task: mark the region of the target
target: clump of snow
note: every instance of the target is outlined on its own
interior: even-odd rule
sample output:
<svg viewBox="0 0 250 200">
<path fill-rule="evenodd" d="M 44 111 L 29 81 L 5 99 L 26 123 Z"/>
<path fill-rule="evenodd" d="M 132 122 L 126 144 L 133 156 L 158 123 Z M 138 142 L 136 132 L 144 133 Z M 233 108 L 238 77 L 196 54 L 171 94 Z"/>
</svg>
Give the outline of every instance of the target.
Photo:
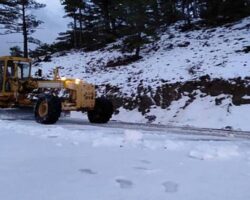
<svg viewBox="0 0 250 200">
<path fill-rule="evenodd" d="M 124 133 L 124 142 L 126 143 L 133 144 L 137 144 L 141 143 L 143 139 L 143 135 L 140 131 L 134 130 L 125 130 Z"/>
<path fill-rule="evenodd" d="M 204 144 L 198 146 L 193 150 L 190 151 L 189 156 L 196 159 L 204 160 L 208 160 L 225 159 L 229 159 L 240 155 L 238 151 L 238 146 L 236 145 L 227 145 L 219 146 L 206 144 L 205 146 Z"/>
</svg>

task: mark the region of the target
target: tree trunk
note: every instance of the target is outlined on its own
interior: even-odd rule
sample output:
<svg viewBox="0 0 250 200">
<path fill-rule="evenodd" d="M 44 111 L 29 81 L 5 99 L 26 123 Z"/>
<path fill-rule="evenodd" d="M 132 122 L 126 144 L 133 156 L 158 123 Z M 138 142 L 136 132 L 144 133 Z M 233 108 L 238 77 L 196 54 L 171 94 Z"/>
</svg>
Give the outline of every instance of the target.
<svg viewBox="0 0 250 200">
<path fill-rule="evenodd" d="M 197 0 L 193 2 L 192 5 L 193 16 L 194 18 L 198 18 L 199 16 L 198 12 L 199 14 L 198 7 L 198 1 Z"/>
<path fill-rule="evenodd" d="M 109 8 L 109 4 L 108 0 L 103 0 L 103 10 L 105 27 L 106 31 L 109 33 L 111 29 L 110 26 L 110 20 L 111 22 L 110 17 Z"/>
<path fill-rule="evenodd" d="M 116 35 L 117 34 L 116 31 L 116 23 L 115 19 L 111 18 L 111 29 L 113 34 Z"/>
<path fill-rule="evenodd" d="M 161 19 L 160 14 L 160 6 L 158 0 L 155 0 L 152 4 L 152 8 L 154 12 L 154 19 L 157 25 L 158 25 Z"/>
<path fill-rule="evenodd" d="M 141 36 L 141 32 L 140 31 L 137 35 L 138 44 L 136 48 L 135 56 L 138 57 L 140 56 L 141 44 L 141 40 L 142 40 Z"/>
<path fill-rule="evenodd" d="M 135 56 L 138 57 L 140 56 L 140 49 L 141 49 L 139 45 L 136 49 Z"/>
<path fill-rule="evenodd" d="M 190 1 L 186 1 L 186 22 L 188 25 L 189 27 L 191 24 L 191 15 L 190 4 L 191 2 Z"/>
<path fill-rule="evenodd" d="M 83 30 L 82 17 L 82 8 L 79 8 L 79 23 L 80 27 L 79 36 L 79 46 L 82 47 L 82 40 L 83 42 L 82 34 Z"/>
<path fill-rule="evenodd" d="M 74 25 L 73 29 L 73 31 L 74 37 L 73 35 L 74 39 L 74 48 L 77 48 L 77 21 L 76 16 L 75 14 L 73 20 L 74 20 L 73 24 L 74 23 L 73 27 Z"/>
<path fill-rule="evenodd" d="M 27 58 L 28 58 L 28 34 L 27 30 L 26 15 L 25 5 L 23 2 L 22 7 L 22 21 L 23 37 L 23 45 L 24 57 Z"/>
</svg>

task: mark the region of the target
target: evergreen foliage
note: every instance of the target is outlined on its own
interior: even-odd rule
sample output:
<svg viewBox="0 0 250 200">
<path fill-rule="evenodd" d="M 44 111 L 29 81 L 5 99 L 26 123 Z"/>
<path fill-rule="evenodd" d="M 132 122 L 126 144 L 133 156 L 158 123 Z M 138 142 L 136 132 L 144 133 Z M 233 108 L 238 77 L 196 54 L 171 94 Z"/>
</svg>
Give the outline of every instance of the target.
<svg viewBox="0 0 250 200">
<path fill-rule="evenodd" d="M 122 38 L 123 42 L 121 49 L 123 51 L 135 52 L 136 57 L 140 55 L 140 49 L 142 45 L 156 38 L 156 31 L 160 26 L 165 25 L 167 26 L 179 20 L 184 20 L 190 28 L 192 25 L 192 20 L 197 18 L 202 19 L 208 24 L 213 24 L 224 23 L 239 19 L 250 14 L 250 0 L 164 0 L 61 0 L 61 2 L 64 7 L 66 13 L 66 17 L 70 17 L 73 21 L 68 25 L 71 29 L 65 33 L 62 33 L 58 39 L 62 43 L 67 44 L 67 47 L 76 48 L 84 48 L 87 50 L 93 50 L 101 47 L 108 43 L 115 41 L 115 39 Z"/>
<path fill-rule="evenodd" d="M 200 14 L 201 18 L 202 18 L 213 24 L 219 23 L 223 23 L 235 20 L 248 16 L 250 13 L 250 1 L 248 0 L 236 0 L 238 1 L 232 0 L 201 0 L 201 10 Z"/>
<path fill-rule="evenodd" d="M 76 49 L 95 50 L 119 39 L 124 42 L 119 46 L 120 51 L 134 53 L 134 59 L 140 58 L 140 51 L 143 44 L 157 40 L 157 31 L 161 27 L 165 27 L 179 20 L 183 20 L 185 22 L 181 29 L 184 31 L 194 27 L 192 22 L 198 19 L 206 25 L 218 25 L 225 23 L 231 22 L 250 15 L 250 0 L 161 0 L 60 0 L 66 13 L 65 17 L 73 19 L 68 25 L 69 29 L 65 32 L 58 35 L 57 42 L 52 45 L 42 45 L 37 50 L 32 52 L 32 55 L 40 56 L 44 52 L 54 52 L 71 49 L 72 48 Z M 1 17 L 9 18 L 10 22 L 16 19 L 16 15 L 10 14 L 1 16 L 2 11 L 0 7 L 0 18 Z M 3 7 L 8 7 L 9 0 L 4 0 Z M 0 24 L 4 24 L 0 19 Z"/>
<path fill-rule="evenodd" d="M 23 53 L 23 52 L 19 46 L 12 46 L 14 47 L 10 47 L 10 55 L 13 56 L 18 57 L 22 57 Z"/>
</svg>

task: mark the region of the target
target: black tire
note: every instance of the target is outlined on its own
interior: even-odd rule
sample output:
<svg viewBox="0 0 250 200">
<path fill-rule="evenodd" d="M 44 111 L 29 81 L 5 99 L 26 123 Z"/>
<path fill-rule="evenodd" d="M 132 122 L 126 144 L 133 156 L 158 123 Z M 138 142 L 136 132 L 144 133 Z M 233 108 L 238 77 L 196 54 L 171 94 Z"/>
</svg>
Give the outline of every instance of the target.
<svg viewBox="0 0 250 200">
<path fill-rule="evenodd" d="M 91 123 L 106 123 L 111 119 L 113 112 L 113 106 L 112 102 L 107 99 L 103 98 L 97 98 L 95 103 L 95 107 L 94 110 L 88 111 L 88 118 Z"/>
<path fill-rule="evenodd" d="M 58 97 L 50 95 L 44 95 L 39 98 L 35 106 L 34 110 L 35 118 L 36 122 L 43 124 L 55 124 L 58 120 L 61 114 L 61 101 Z"/>
</svg>

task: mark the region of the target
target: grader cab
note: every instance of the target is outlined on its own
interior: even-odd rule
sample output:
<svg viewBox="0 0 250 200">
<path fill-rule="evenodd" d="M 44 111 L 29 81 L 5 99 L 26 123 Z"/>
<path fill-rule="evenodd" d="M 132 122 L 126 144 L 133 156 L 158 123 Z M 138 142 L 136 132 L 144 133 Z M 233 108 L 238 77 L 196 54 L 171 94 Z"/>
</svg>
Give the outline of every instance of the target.
<svg viewBox="0 0 250 200">
<path fill-rule="evenodd" d="M 54 80 L 45 80 L 41 78 L 41 71 L 38 71 L 38 78 L 32 77 L 31 74 L 31 60 L 26 58 L 12 57 L 7 56 L 3 57 L 0 57 L 0 108 L 33 108 L 35 120 L 39 123 L 46 124 L 53 124 L 57 122 L 62 112 L 78 111 L 83 112 L 87 112 L 90 123 L 107 123 L 113 115 L 113 107 L 111 102 L 105 98 L 96 98 L 95 86 L 87 83 L 79 79 L 75 79 L 60 77 L 57 68 L 54 72 Z"/>
</svg>

